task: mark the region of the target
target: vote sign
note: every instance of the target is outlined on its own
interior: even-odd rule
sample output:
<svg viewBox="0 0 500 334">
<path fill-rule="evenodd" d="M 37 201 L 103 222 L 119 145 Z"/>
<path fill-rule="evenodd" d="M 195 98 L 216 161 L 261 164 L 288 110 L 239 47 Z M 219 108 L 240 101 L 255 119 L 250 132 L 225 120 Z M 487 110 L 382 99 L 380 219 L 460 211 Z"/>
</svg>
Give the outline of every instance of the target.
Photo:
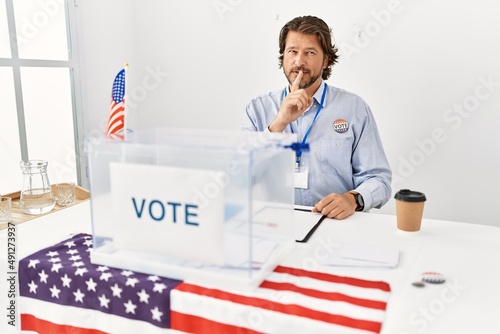
<svg viewBox="0 0 500 334">
<path fill-rule="evenodd" d="M 224 172 L 211 170 L 127 163 L 110 163 L 111 199 L 115 218 L 117 216 L 115 242 L 118 247 L 157 254 L 170 256 L 189 261 L 198 261 L 209 264 L 222 265 L 224 261 L 223 248 L 224 190 L 222 186 L 210 198 L 209 203 L 200 203 L 199 197 L 200 191 L 208 184 L 213 182 L 214 177 Z"/>
</svg>

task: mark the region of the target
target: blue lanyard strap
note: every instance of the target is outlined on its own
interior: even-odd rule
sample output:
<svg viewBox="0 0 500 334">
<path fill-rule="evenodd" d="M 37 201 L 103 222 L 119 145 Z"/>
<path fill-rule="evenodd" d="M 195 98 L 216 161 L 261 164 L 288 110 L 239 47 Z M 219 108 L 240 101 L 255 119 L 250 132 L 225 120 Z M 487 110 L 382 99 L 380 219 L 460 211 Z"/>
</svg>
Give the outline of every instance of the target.
<svg viewBox="0 0 500 334">
<path fill-rule="evenodd" d="M 305 147 L 306 141 L 309 134 L 319 114 L 323 107 L 326 94 L 327 86 L 326 81 L 324 84 L 324 88 L 321 99 L 320 104 L 311 124 L 306 132 L 304 136 L 301 144 L 300 147 Z M 297 149 L 296 150 L 296 164 L 300 163 L 300 159 L 302 154 L 302 150 L 299 148 Z M 287 95 L 287 88 L 285 88 L 284 91 L 284 97 L 288 96 Z M 290 122 L 290 129 L 292 133 L 294 133 L 293 129 Z"/>
</svg>

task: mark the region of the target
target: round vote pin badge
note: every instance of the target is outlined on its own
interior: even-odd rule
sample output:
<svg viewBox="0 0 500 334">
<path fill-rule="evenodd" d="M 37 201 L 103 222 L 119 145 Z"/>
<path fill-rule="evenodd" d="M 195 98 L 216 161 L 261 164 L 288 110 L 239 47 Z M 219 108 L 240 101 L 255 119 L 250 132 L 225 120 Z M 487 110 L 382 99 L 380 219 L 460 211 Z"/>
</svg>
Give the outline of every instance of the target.
<svg viewBox="0 0 500 334">
<path fill-rule="evenodd" d="M 445 279 L 443 275 L 439 273 L 435 272 L 426 272 L 422 273 L 422 281 L 433 284 L 441 284 L 445 282 Z"/>
<path fill-rule="evenodd" d="M 347 131 L 349 127 L 349 125 L 347 121 L 343 119 L 338 119 L 334 121 L 333 126 L 334 130 L 339 133 L 343 133 Z"/>
</svg>

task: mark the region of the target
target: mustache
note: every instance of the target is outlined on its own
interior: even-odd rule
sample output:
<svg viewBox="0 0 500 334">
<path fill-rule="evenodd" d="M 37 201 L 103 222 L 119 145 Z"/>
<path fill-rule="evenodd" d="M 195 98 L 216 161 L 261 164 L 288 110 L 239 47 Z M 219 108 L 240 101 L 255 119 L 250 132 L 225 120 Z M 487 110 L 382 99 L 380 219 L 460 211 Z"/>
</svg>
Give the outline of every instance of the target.
<svg viewBox="0 0 500 334">
<path fill-rule="evenodd" d="M 305 75 L 305 73 L 309 73 L 309 70 L 302 66 L 298 67 L 295 67 L 291 68 L 290 72 L 298 71 L 302 71 Z"/>
</svg>

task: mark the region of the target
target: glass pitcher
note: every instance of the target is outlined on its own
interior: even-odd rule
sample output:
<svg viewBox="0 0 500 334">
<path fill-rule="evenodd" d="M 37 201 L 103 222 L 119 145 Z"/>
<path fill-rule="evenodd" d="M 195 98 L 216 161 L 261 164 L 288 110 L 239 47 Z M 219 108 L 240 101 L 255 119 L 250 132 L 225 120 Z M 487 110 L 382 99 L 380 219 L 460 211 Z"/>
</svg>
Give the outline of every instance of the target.
<svg viewBox="0 0 500 334">
<path fill-rule="evenodd" d="M 46 213 L 52 210 L 55 204 L 55 198 L 53 193 L 51 187 L 47 173 L 47 168 L 48 162 L 43 160 L 31 160 L 26 162 L 21 161 L 20 165 L 23 175 L 23 186 L 21 193 L 19 205 L 21 210 L 25 213 L 30 214 L 41 214 Z"/>
</svg>

